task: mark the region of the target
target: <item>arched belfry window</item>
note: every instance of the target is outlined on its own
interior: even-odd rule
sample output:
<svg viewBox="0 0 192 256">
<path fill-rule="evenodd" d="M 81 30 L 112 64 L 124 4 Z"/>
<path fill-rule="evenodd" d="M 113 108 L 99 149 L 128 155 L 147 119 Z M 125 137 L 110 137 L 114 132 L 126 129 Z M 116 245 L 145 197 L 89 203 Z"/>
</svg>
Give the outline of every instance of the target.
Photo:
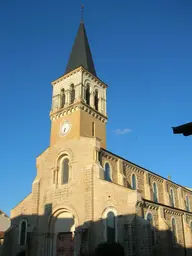
<svg viewBox="0 0 192 256">
<path fill-rule="evenodd" d="M 61 97 L 61 102 L 60 106 L 62 109 L 65 105 L 65 101 L 66 97 L 65 96 L 65 90 L 63 89 L 61 89 L 61 95 L 60 93 Z"/>
<path fill-rule="evenodd" d="M 136 176 L 137 175 L 133 174 L 132 173 L 131 182 L 132 189 L 136 190 L 137 189 Z"/>
<path fill-rule="evenodd" d="M 155 245 L 155 233 L 154 228 L 153 217 L 151 213 L 148 213 L 146 218 L 148 222 L 149 237 L 150 237 L 152 245 Z"/>
<path fill-rule="evenodd" d="M 98 90 L 95 90 L 94 99 L 94 104 L 95 110 L 99 111 L 98 110 L 99 106 L 99 101 Z"/>
<path fill-rule="evenodd" d="M 85 96 L 86 104 L 90 105 L 90 85 L 88 84 L 85 91 Z"/>
<path fill-rule="evenodd" d="M 22 220 L 20 224 L 20 230 L 19 243 L 22 247 L 23 246 L 26 244 L 27 234 L 27 222 L 26 220 Z"/>
<path fill-rule="evenodd" d="M 190 211 L 190 207 L 189 198 L 187 194 L 186 197 L 186 210 L 189 211 Z"/>
<path fill-rule="evenodd" d="M 153 186 L 153 198 L 154 202 L 158 203 L 158 194 L 157 189 L 157 185 L 154 181 Z"/>
<path fill-rule="evenodd" d="M 116 225 L 115 221 L 116 222 L 114 213 L 111 210 L 107 215 L 106 221 L 107 233 L 107 241 L 108 243 L 112 243 L 115 242 L 116 238 Z"/>
<path fill-rule="evenodd" d="M 173 244 L 176 244 L 177 242 L 177 233 L 176 222 L 174 218 L 172 218 L 172 232 L 173 240 Z"/>
<path fill-rule="evenodd" d="M 64 158 L 61 163 L 61 184 L 67 184 L 69 180 L 69 160 L 68 158 Z"/>
<path fill-rule="evenodd" d="M 73 84 L 70 86 L 70 103 L 73 104 L 75 100 L 75 88 Z"/>
<path fill-rule="evenodd" d="M 171 187 L 170 192 L 170 203 L 173 208 L 175 206 L 174 195 L 173 189 Z"/>
<path fill-rule="evenodd" d="M 105 164 L 104 171 L 104 179 L 107 181 L 111 181 L 111 172 L 109 163 L 108 162 Z"/>
</svg>

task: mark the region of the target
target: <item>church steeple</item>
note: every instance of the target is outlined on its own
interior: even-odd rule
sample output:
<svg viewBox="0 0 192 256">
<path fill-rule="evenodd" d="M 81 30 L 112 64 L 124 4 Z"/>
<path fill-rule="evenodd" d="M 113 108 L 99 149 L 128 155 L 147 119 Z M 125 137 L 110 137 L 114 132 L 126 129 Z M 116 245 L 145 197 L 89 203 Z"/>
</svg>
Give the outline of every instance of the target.
<svg viewBox="0 0 192 256">
<path fill-rule="evenodd" d="M 97 77 L 88 41 L 83 20 L 83 16 L 82 14 L 81 21 L 73 47 L 68 62 L 65 74 L 52 82 L 53 87 L 52 104 L 50 115 L 51 121 L 51 132 L 50 145 L 53 145 L 62 141 L 68 141 L 72 139 L 80 140 L 82 138 L 92 138 L 96 137 L 100 139 L 102 147 L 106 148 L 106 124 L 107 120 L 106 99 L 106 95 L 107 85 L 104 83 Z"/>
<path fill-rule="evenodd" d="M 84 24 L 83 20 L 82 19 L 75 39 L 75 40 L 70 56 L 68 62 L 65 73 L 66 74 L 79 67 L 80 66 L 82 66 L 95 76 L 96 76 L 96 73 L 92 56 L 88 40 Z"/>
</svg>

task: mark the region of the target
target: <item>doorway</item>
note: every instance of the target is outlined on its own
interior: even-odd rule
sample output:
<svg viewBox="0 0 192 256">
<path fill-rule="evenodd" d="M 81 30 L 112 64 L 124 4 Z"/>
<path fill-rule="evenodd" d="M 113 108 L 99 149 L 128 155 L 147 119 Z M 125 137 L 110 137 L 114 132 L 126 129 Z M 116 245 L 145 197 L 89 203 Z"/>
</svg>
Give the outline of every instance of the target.
<svg viewBox="0 0 192 256">
<path fill-rule="evenodd" d="M 56 251 L 56 256 L 73 256 L 74 250 L 74 242 L 73 233 L 71 232 L 61 232 L 57 234 Z"/>
</svg>

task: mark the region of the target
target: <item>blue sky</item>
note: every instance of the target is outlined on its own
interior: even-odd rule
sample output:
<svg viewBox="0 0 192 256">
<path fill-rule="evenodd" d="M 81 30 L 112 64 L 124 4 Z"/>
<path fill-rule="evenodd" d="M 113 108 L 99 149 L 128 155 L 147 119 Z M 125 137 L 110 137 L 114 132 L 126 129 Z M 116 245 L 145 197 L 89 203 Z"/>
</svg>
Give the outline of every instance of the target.
<svg viewBox="0 0 192 256">
<path fill-rule="evenodd" d="M 191 151 L 192 137 L 184 137 L 180 135 L 173 135 L 171 127 L 191 121 L 192 67 L 192 1 L 182 0 L 130 1 L 126 0 L 112 1 L 92 1 L 84 0 L 85 10 L 84 19 L 98 76 L 109 85 L 107 106 L 109 120 L 107 126 L 107 149 L 128 159 L 165 177 L 171 174 L 172 180 L 185 186 L 192 187 L 191 175 L 192 163 Z M 0 129 L 1 175 L 0 183 L 1 193 L 0 208 L 9 214 L 10 210 L 31 191 L 31 184 L 36 174 L 36 157 L 49 145 L 50 125 L 49 114 L 51 103 L 51 81 L 62 75 L 65 69 L 70 51 L 79 25 L 81 4 L 80 0 L 39 1 L 9 0 L 0 2 L 0 23 L 1 29 L 0 52 L 0 73 L 1 95 L 0 105 L 1 123 Z"/>
</svg>

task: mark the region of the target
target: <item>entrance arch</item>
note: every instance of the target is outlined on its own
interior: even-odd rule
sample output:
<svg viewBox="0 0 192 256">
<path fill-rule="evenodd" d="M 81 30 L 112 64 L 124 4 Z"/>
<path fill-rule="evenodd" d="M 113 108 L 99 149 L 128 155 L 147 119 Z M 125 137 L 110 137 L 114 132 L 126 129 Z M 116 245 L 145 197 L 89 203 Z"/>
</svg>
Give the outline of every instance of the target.
<svg viewBox="0 0 192 256">
<path fill-rule="evenodd" d="M 75 223 L 75 218 L 73 214 L 72 214 L 68 211 L 63 209 L 63 210 L 60 209 L 59 211 L 55 212 L 51 219 L 50 228 L 50 232 L 52 235 L 52 247 L 51 251 L 53 256 L 73 256 L 74 254 L 74 245 Z"/>
</svg>

